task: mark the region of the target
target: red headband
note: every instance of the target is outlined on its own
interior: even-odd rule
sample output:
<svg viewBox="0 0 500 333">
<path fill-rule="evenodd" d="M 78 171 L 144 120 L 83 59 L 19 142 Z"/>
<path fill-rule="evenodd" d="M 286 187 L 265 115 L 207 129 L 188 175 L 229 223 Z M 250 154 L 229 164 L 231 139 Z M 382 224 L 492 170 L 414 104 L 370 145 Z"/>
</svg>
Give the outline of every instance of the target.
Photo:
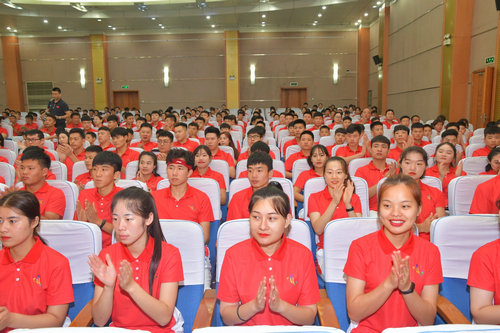
<svg viewBox="0 0 500 333">
<path fill-rule="evenodd" d="M 180 165 L 184 166 L 190 170 L 192 170 L 192 167 L 186 163 L 186 161 L 182 159 L 174 159 L 167 163 L 167 166 L 171 164 Z"/>
</svg>

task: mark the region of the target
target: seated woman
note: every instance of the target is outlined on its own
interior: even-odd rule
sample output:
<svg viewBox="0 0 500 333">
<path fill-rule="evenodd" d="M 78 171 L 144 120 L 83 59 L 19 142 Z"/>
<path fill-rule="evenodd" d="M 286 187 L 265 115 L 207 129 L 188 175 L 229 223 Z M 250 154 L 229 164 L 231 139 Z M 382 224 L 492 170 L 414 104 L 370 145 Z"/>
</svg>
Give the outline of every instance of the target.
<svg viewBox="0 0 500 333">
<path fill-rule="evenodd" d="M 102 250 L 99 256 L 90 256 L 89 265 L 95 276 L 95 290 L 92 302 L 92 315 L 94 322 L 97 326 L 104 326 L 111 317 L 111 326 L 133 329 L 146 330 L 152 332 L 181 332 L 183 322 L 181 314 L 175 307 L 178 289 L 178 283 L 183 280 L 183 272 L 180 254 L 177 248 L 165 242 L 160 225 L 154 200 L 150 194 L 137 187 L 131 187 L 117 193 L 113 199 L 111 207 L 113 215 L 113 226 L 118 242 Z"/>
<path fill-rule="evenodd" d="M 316 304 L 320 298 L 313 258 L 311 252 L 304 246 L 290 239 L 286 235 L 290 227 L 291 219 L 289 199 L 282 191 L 272 186 L 268 186 L 253 193 L 249 206 L 251 238 L 235 245 L 227 250 L 221 270 L 218 294 L 220 302 L 220 312 L 225 325 L 311 325 L 314 321 L 317 310 Z"/>
<path fill-rule="evenodd" d="M 418 183 L 409 176 L 400 174 L 386 179 L 379 189 L 378 212 L 378 220 L 382 226 L 379 231 L 369 234 L 352 242 L 344 270 L 347 277 L 346 284 L 346 303 L 351 324 L 352 332 L 380 332 L 389 327 L 402 327 L 433 324 L 436 315 L 439 285 L 443 280 L 439 249 L 428 241 L 413 235 L 412 228 L 421 209 L 421 195 Z"/>
<path fill-rule="evenodd" d="M 306 181 L 312 178 L 319 177 L 323 177 L 324 168 L 325 164 L 329 157 L 328 149 L 323 145 L 318 144 L 312 147 L 310 156 L 307 157 L 307 163 L 311 169 L 300 173 L 294 184 L 294 197 L 296 201 L 300 202 L 304 202 L 303 192 Z"/>
<path fill-rule="evenodd" d="M 212 170 L 209 166 L 212 161 L 212 154 L 208 146 L 204 145 L 200 145 L 194 150 L 195 162 L 195 168 L 192 173 L 190 177 L 203 178 L 209 178 L 214 179 L 218 183 L 220 190 L 220 197 L 221 205 L 225 205 L 227 198 L 226 187 L 224 178 L 222 174 L 218 172 Z"/>
<path fill-rule="evenodd" d="M 235 160 L 238 160 L 239 154 L 240 154 L 239 149 L 240 148 L 237 148 L 234 142 L 230 133 L 228 132 L 223 132 L 221 131 L 220 139 L 220 143 L 219 146 L 228 146 L 232 148 Z"/>
<path fill-rule="evenodd" d="M 62 326 L 68 310 L 69 304 L 73 302 L 72 280 L 69 262 L 64 256 L 45 245 L 36 230 L 40 221 L 40 207 L 38 199 L 31 193 L 26 191 L 17 191 L 6 195 L 0 200 L 0 234 L 3 247 L 0 253 L 0 332 L 4 333 L 16 328 L 37 328 Z"/>
<path fill-rule="evenodd" d="M 462 163 L 455 167 L 456 155 L 457 153 L 454 145 L 448 142 L 444 142 L 439 144 L 436 148 L 435 153 L 435 163 L 433 167 L 427 168 L 426 173 L 427 176 L 432 176 L 440 179 L 442 183 L 443 193 L 445 197 L 445 202 L 447 207 L 448 201 L 448 186 L 452 179 L 456 177 L 466 175 L 466 173 L 462 171 Z"/>
<path fill-rule="evenodd" d="M 436 188 L 425 184 L 420 180 L 425 176 L 427 164 L 427 153 L 423 148 L 416 146 L 411 146 L 403 151 L 399 162 L 400 166 L 400 173 L 410 176 L 418 183 L 421 193 L 421 211 L 417 218 L 416 225 L 419 231 L 419 236 L 424 238 L 430 241 L 430 226 L 432 221 L 438 218 L 445 216 L 445 198 L 443 192 Z"/>
<path fill-rule="evenodd" d="M 496 147 L 491 150 L 487 157 L 488 161 L 488 163 L 485 168 L 485 171 L 480 173 L 480 175 L 496 175 L 499 173 L 500 169 L 500 147 Z"/>
<path fill-rule="evenodd" d="M 158 163 L 156 154 L 148 151 L 143 151 L 139 156 L 138 166 L 138 170 L 136 176 L 133 180 L 138 180 L 144 182 L 147 186 L 150 191 L 156 191 L 159 182 L 164 179 L 157 173 L 157 169 Z"/>
<path fill-rule="evenodd" d="M 471 261 L 469 269 L 468 284 L 470 287 L 470 308 L 475 324 L 489 324 L 500 325 L 500 264 L 499 260 L 500 256 L 500 238 L 483 246 L 474 252 Z M 500 199 L 496 203 L 498 211 L 500 209 Z"/>
<path fill-rule="evenodd" d="M 323 275 L 324 268 L 323 243 L 324 237 L 323 233 L 326 226 L 330 221 L 341 218 L 354 217 L 362 217 L 362 211 L 360 197 L 354 193 L 354 186 L 347 169 L 347 164 L 343 158 L 335 156 L 328 159 L 325 165 L 323 177 L 324 177 L 326 185 L 325 189 L 319 192 L 311 194 L 308 203 L 308 210 L 311 223 L 315 232 L 318 236 L 317 251 L 316 255 L 321 275 Z"/>
</svg>

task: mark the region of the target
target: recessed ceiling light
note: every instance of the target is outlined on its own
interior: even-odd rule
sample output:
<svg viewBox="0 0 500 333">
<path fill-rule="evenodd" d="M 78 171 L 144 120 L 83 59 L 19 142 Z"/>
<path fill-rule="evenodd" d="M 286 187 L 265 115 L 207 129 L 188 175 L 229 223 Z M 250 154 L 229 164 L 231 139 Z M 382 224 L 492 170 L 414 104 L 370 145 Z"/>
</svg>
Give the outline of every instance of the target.
<svg viewBox="0 0 500 333">
<path fill-rule="evenodd" d="M 360 19 L 359 18 L 357 22 L 360 23 L 363 21 Z"/>
<path fill-rule="evenodd" d="M 152 17 L 151 20 L 153 20 L 153 21 L 157 19 L 154 17 Z"/>
<path fill-rule="evenodd" d="M 211 28 L 215 28 L 215 24 L 213 24 L 212 23 Z"/>
<path fill-rule="evenodd" d="M 112 26 L 110 25 L 108 25 L 108 28 L 112 28 Z"/>
<path fill-rule="evenodd" d="M 17 33 L 17 29 L 15 29 L 11 30 L 15 33 Z"/>
<path fill-rule="evenodd" d="M 319 12 L 317 16 L 319 17 L 322 17 L 322 14 L 320 13 Z"/>
<path fill-rule="evenodd" d="M 364 13 L 364 16 L 367 17 L 368 15 L 368 13 Z"/>
<path fill-rule="evenodd" d="M 372 8 L 377 8 L 377 5 L 373 5 Z"/>
<path fill-rule="evenodd" d="M 67 29 L 63 29 L 64 32 L 69 31 Z"/>
<path fill-rule="evenodd" d="M 163 26 L 161 26 L 161 29 L 165 29 L 165 27 Z"/>
<path fill-rule="evenodd" d="M 6 27 L 7 30 L 11 30 L 11 27 L 9 26 Z"/>
<path fill-rule="evenodd" d="M 359 26 L 359 22 L 358 22 L 353 23 L 357 26 L 358 24 Z"/>
<path fill-rule="evenodd" d="M 326 10 L 327 6 L 322 6 L 322 10 Z"/>
<path fill-rule="evenodd" d="M 264 26 L 266 25 L 265 22 L 262 22 L 261 25 Z"/>
<path fill-rule="evenodd" d="M 381 1 L 377 1 L 376 4 L 376 5 L 380 5 L 381 3 Z"/>
<path fill-rule="evenodd" d="M 60 26 L 56 27 L 60 30 L 62 29 L 62 26 Z"/>
<path fill-rule="evenodd" d="M 211 18 L 210 14 L 209 16 L 208 14 L 206 17 L 207 20 L 210 20 Z"/>
<path fill-rule="evenodd" d="M 160 27 L 164 25 L 160 23 L 160 24 L 157 25 L 160 26 Z"/>
<path fill-rule="evenodd" d="M 48 21 L 49 20 L 45 19 L 44 18 L 43 23 L 48 23 Z"/>
<path fill-rule="evenodd" d="M 99 18 L 99 19 L 96 20 L 99 22 L 101 22 L 103 20 Z"/>
<path fill-rule="evenodd" d="M 266 18 L 266 14 L 262 14 L 261 16 L 262 18 Z"/>
<path fill-rule="evenodd" d="M 116 30 L 116 27 L 113 27 L 112 30 Z"/>
<path fill-rule="evenodd" d="M 313 26 L 316 26 L 318 24 L 315 22 L 314 21 Z"/>
<path fill-rule="evenodd" d="M 317 24 L 319 22 L 317 20 L 313 22 Z"/>
</svg>

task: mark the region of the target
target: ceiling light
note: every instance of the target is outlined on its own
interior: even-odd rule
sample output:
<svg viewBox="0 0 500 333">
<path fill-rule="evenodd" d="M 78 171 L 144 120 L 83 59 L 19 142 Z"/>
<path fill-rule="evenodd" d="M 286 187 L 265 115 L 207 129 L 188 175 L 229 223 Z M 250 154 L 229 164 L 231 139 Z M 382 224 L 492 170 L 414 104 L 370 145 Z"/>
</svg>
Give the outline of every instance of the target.
<svg viewBox="0 0 500 333">
<path fill-rule="evenodd" d="M 155 21 L 157 19 L 154 17 L 152 17 L 151 20 Z"/>
<path fill-rule="evenodd" d="M 45 19 L 44 18 L 43 23 L 48 23 L 48 21 L 49 20 Z"/>
<path fill-rule="evenodd" d="M 165 27 L 163 26 L 161 26 L 161 29 L 165 29 Z"/>
<path fill-rule="evenodd" d="M 17 33 L 17 29 L 15 29 L 11 30 L 15 33 Z"/>
<path fill-rule="evenodd" d="M 357 26 L 358 24 L 359 26 L 359 22 L 358 22 L 353 23 Z"/>
<path fill-rule="evenodd" d="M 367 17 L 368 15 L 368 13 L 364 13 L 364 16 Z"/>
<path fill-rule="evenodd" d="M 373 5 L 372 8 L 377 8 L 377 6 L 375 5 Z"/>
<path fill-rule="evenodd" d="M 363 21 L 360 19 L 359 18 L 357 22 L 360 23 Z"/>
<path fill-rule="evenodd" d="M 376 4 L 377 5 L 381 5 L 381 1 L 377 1 Z"/>
<path fill-rule="evenodd" d="M 143 12 L 147 10 L 147 6 L 142 2 L 136 2 L 138 3 L 134 3 L 134 6 L 135 4 L 138 10 L 139 11 Z"/>
<path fill-rule="evenodd" d="M 112 27 L 112 30 L 116 30 L 116 27 Z"/>
<path fill-rule="evenodd" d="M 60 26 L 56 27 L 60 30 L 62 29 L 62 26 Z"/>
<path fill-rule="evenodd" d="M 103 20 L 99 18 L 99 19 L 96 20 L 99 22 L 101 22 Z"/>
<path fill-rule="evenodd" d="M 322 14 L 320 13 L 319 12 L 317 16 L 319 17 L 322 17 Z"/>
<path fill-rule="evenodd" d="M 11 2 L 13 1 L 10 0 L 2 0 L 1 2 L 6 6 L 10 8 L 16 9 L 20 10 L 23 9 L 23 8 Z"/>
<path fill-rule="evenodd" d="M 322 10 L 326 10 L 327 6 L 322 6 Z"/>
<path fill-rule="evenodd" d="M 313 26 L 316 26 L 317 24 L 317 22 L 315 22 L 314 21 Z"/>
<path fill-rule="evenodd" d="M 209 16 L 208 14 L 206 17 L 207 20 L 210 20 L 211 18 L 210 14 Z"/>
<path fill-rule="evenodd" d="M 6 27 L 7 30 L 11 30 L 11 27 L 9 26 Z"/>
<path fill-rule="evenodd" d="M 215 24 L 213 24 L 212 23 L 211 28 L 215 28 Z"/>
<path fill-rule="evenodd" d="M 264 26 L 267 24 L 265 22 L 261 22 L 261 25 Z"/>
<path fill-rule="evenodd" d="M 206 8 L 207 6 L 206 0 L 196 0 L 196 3 L 198 7 L 198 8 L 202 9 L 200 8 Z"/>
<path fill-rule="evenodd" d="M 88 11 L 83 4 L 79 3 L 70 3 L 71 7 L 72 7 L 77 10 L 82 12 L 86 12 Z"/>
<path fill-rule="evenodd" d="M 261 16 L 262 18 L 266 18 L 266 14 L 262 14 Z"/>
</svg>

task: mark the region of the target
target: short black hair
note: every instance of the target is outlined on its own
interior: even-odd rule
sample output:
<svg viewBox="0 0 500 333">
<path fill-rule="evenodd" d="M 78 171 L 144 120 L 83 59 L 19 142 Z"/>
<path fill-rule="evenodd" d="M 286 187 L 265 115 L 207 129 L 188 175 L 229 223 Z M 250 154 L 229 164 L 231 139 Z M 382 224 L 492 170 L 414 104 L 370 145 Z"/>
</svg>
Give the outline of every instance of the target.
<svg viewBox="0 0 500 333">
<path fill-rule="evenodd" d="M 104 165 L 108 165 L 113 167 L 114 172 L 121 171 L 122 167 L 122 160 L 119 155 L 113 152 L 107 151 L 102 151 L 97 154 L 94 158 L 92 162 L 92 166 Z"/>
<path fill-rule="evenodd" d="M 408 119 L 410 120 L 410 117 L 406 115 L 402 115 L 404 116 L 400 117 L 400 121 L 402 121 L 402 120 L 407 118 Z"/>
<path fill-rule="evenodd" d="M 109 117 L 108 115 L 107 122 L 114 121 L 118 123 L 118 117 L 115 115 L 110 115 Z"/>
<path fill-rule="evenodd" d="M 261 141 L 257 141 L 259 142 L 255 142 L 250 148 L 250 153 L 253 153 L 259 151 L 269 154 L 270 150 L 270 147 L 265 143 Z"/>
<path fill-rule="evenodd" d="M 255 126 L 248 131 L 247 136 L 254 134 L 258 134 L 260 138 L 263 138 L 265 136 L 265 132 L 266 132 L 265 128 L 264 128 L 260 126 Z"/>
<path fill-rule="evenodd" d="M 411 128 L 412 130 L 416 128 L 420 128 L 422 129 L 424 128 L 424 124 L 420 123 L 421 122 L 417 122 L 413 124 L 412 123 Z"/>
<path fill-rule="evenodd" d="M 247 169 L 251 166 L 259 164 L 263 164 L 267 166 L 268 170 L 269 171 L 273 170 L 273 161 L 271 157 L 268 153 L 260 152 L 262 151 L 257 151 L 257 152 L 250 154 L 248 159 L 247 162 Z"/>
<path fill-rule="evenodd" d="M 70 117 L 73 118 L 73 116 L 76 116 L 81 117 L 79 113 L 77 112 L 72 112 Z"/>
<path fill-rule="evenodd" d="M 32 129 L 34 130 L 29 130 L 25 132 L 24 133 L 25 136 L 37 135 L 38 137 L 38 139 L 42 140 L 44 139 L 44 135 L 43 132 L 37 129 Z"/>
<path fill-rule="evenodd" d="M 191 169 L 194 169 L 195 164 L 194 155 L 193 153 L 187 150 L 180 148 L 172 148 L 168 153 L 166 158 L 166 162 L 167 164 L 171 162 L 172 160 L 177 159 L 183 159 L 186 163 L 187 165 L 191 167 Z"/>
<path fill-rule="evenodd" d="M 393 133 L 397 133 L 395 132 L 402 130 L 407 132 L 408 135 L 410 131 L 409 128 L 403 125 L 396 125 L 393 130 Z"/>
<path fill-rule="evenodd" d="M 55 92 L 61 93 L 61 89 L 57 87 L 52 88 L 52 91 L 57 91 Z"/>
<path fill-rule="evenodd" d="M 372 130 L 376 127 L 374 126 L 383 126 L 382 122 L 378 121 L 373 121 L 375 122 L 371 122 L 370 126 L 370 130 L 374 131 Z"/>
<path fill-rule="evenodd" d="M 372 146 L 374 143 L 385 143 L 389 149 L 390 147 L 390 141 L 386 136 L 382 135 L 379 135 L 372 138 L 371 142 Z"/>
<path fill-rule="evenodd" d="M 117 136 L 124 136 L 124 137 L 128 136 L 128 130 L 122 127 L 117 127 L 111 131 L 111 137 L 113 138 Z"/>
<path fill-rule="evenodd" d="M 306 126 L 306 124 L 304 120 L 302 119 L 297 119 L 293 122 L 294 124 L 294 126 L 298 124 L 302 124 L 305 128 Z"/>
<path fill-rule="evenodd" d="M 342 128 L 338 128 L 335 130 L 335 134 L 339 133 L 343 134 L 347 134 L 347 133 L 346 129 Z"/>
<path fill-rule="evenodd" d="M 152 130 L 153 129 L 152 125 L 146 122 L 146 123 L 141 124 L 140 129 L 147 127 L 148 128 Z"/>
<path fill-rule="evenodd" d="M 497 127 L 496 125 L 494 126 L 486 126 L 484 130 L 484 136 L 491 134 L 496 135 L 496 134 L 500 134 L 500 127 Z"/>
<path fill-rule="evenodd" d="M 156 136 L 157 138 L 164 137 L 168 137 L 172 142 L 174 139 L 174 135 L 169 131 L 161 129 L 163 130 L 157 130 Z"/>
<path fill-rule="evenodd" d="M 72 128 L 69 133 L 69 135 L 76 133 L 79 134 L 82 139 L 86 138 L 85 137 L 85 133 L 83 129 L 81 128 Z"/>
<path fill-rule="evenodd" d="M 91 116 L 85 115 L 84 114 L 81 118 L 82 123 L 84 121 L 92 121 L 90 117 Z"/>
<path fill-rule="evenodd" d="M 181 122 L 177 122 L 176 124 L 175 122 L 174 128 L 178 127 L 182 127 L 187 130 L 187 126 L 186 124 Z"/>
<path fill-rule="evenodd" d="M 450 129 L 443 131 L 441 134 L 441 138 L 445 138 L 444 137 L 452 135 L 453 136 L 458 137 L 459 132 L 454 129 Z"/>
<path fill-rule="evenodd" d="M 312 138 L 314 142 L 314 136 L 313 132 L 309 131 L 310 130 L 307 130 L 303 131 L 300 135 L 299 139 L 301 139 L 304 135 L 308 135 L 312 137 Z"/>
<path fill-rule="evenodd" d="M 221 137 L 220 136 L 220 130 L 218 128 L 211 126 L 210 126 L 206 128 L 204 132 L 205 136 L 210 133 L 216 134 L 217 138 Z"/>
<path fill-rule="evenodd" d="M 89 135 L 93 138 L 96 139 L 97 137 L 96 133 L 94 132 L 86 132 L 85 135 Z"/>
<path fill-rule="evenodd" d="M 99 153 L 103 151 L 103 150 L 100 146 L 96 145 L 92 145 L 88 146 L 85 150 L 85 152 L 92 152 Z"/>
<path fill-rule="evenodd" d="M 103 126 L 99 128 L 98 131 L 104 130 L 103 131 L 111 132 L 112 131 L 108 128 L 110 127 Z"/>
<path fill-rule="evenodd" d="M 221 129 L 225 128 L 227 129 L 231 129 L 231 126 L 230 125 L 226 123 L 222 123 L 219 127 Z M 250 131 L 246 134 L 248 135 Z"/>
<path fill-rule="evenodd" d="M 347 134 L 351 134 L 355 132 L 358 132 L 361 136 L 362 131 L 359 125 L 357 124 L 351 124 L 347 127 L 346 132 Z"/>
<path fill-rule="evenodd" d="M 49 169 L 51 165 L 51 160 L 48 154 L 46 154 L 44 150 L 42 148 L 34 146 L 30 146 L 32 147 L 27 147 L 23 152 L 21 157 L 21 161 L 30 160 L 36 160 L 40 164 L 41 168 L 45 168 Z"/>
</svg>

